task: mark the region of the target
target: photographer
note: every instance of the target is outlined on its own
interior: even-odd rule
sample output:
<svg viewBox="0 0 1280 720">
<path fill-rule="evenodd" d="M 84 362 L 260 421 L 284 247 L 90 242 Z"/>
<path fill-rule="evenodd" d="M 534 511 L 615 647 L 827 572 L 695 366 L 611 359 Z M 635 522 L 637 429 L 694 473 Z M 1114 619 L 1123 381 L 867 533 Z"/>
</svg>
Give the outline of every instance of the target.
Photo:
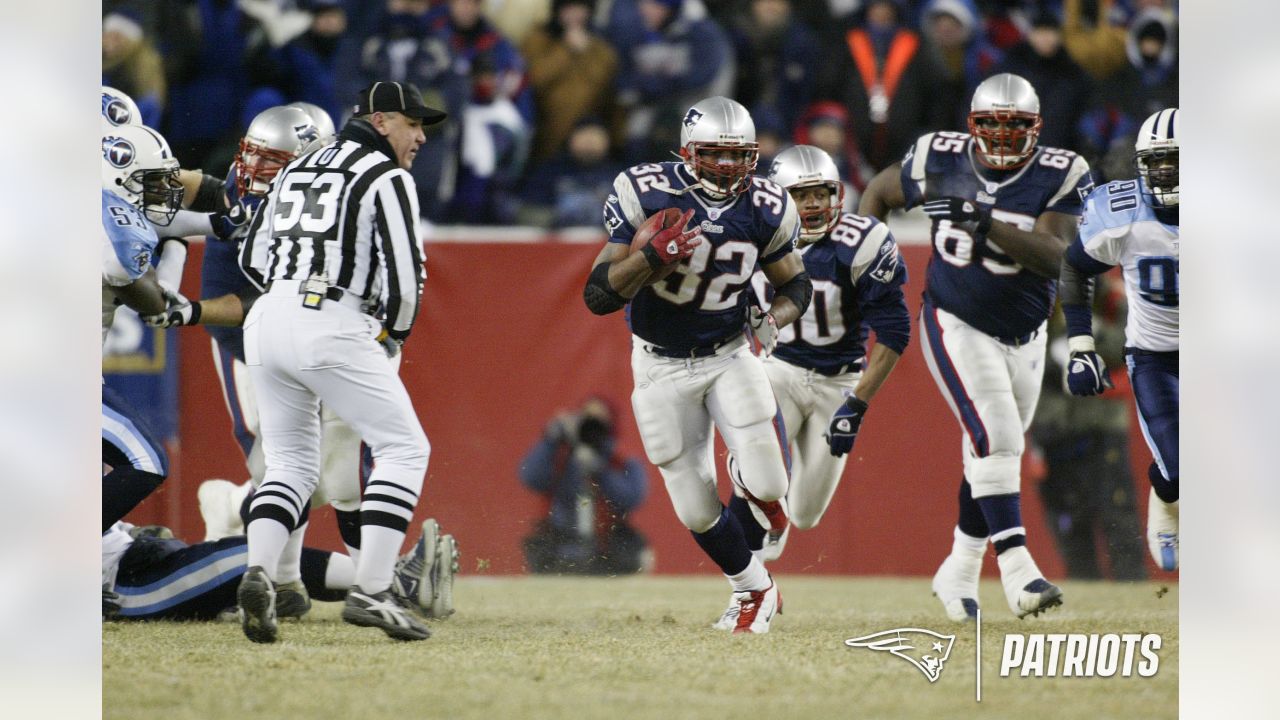
<svg viewBox="0 0 1280 720">
<path fill-rule="evenodd" d="M 644 538 L 626 522 L 626 515 L 640 505 L 647 493 L 647 477 L 639 459 L 622 457 L 614 453 L 615 440 L 614 409 L 600 397 L 589 397 L 578 411 L 566 411 L 556 416 L 522 462 L 520 472 L 522 483 L 549 499 L 549 512 L 531 535 L 525 538 L 524 547 L 529 571 L 536 573 L 595 574 L 629 574 L 648 568 L 650 553 Z"/>
</svg>

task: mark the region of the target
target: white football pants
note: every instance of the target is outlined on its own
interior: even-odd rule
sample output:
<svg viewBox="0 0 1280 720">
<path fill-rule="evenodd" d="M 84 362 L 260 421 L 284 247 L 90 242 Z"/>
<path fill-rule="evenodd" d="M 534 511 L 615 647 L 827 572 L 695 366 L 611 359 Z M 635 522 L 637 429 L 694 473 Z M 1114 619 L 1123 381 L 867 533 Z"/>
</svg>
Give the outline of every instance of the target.
<svg viewBox="0 0 1280 720">
<path fill-rule="evenodd" d="M 693 532 L 705 532 L 718 521 L 722 506 L 717 490 L 712 423 L 737 461 L 744 486 L 759 500 L 768 502 L 786 496 L 788 481 L 779 438 L 773 422 L 778 407 L 761 361 L 752 353 L 744 336 L 725 345 L 709 358 L 679 359 L 656 356 L 644 349 L 646 341 L 633 336 L 632 362 L 635 387 L 632 398 L 636 420 L 649 461 L 659 468 L 679 520 Z"/>
<path fill-rule="evenodd" d="M 319 311 L 303 308 L 294 283 L 275 283 L 272 290 L 258 299 L 245 321 L 245 353 L 259 413 L 266 471 L 255 505 L 271 484 L 283 484 L 288 489 L 269 498 L 297 519 L 297 502 L 315 492 L 321 472 L 321 403 L 349 425 L 370 448 L 375 463 L 361 511 L 374 510 L 410 522 L 416 506 L 428 462 L 429 445 L 403 384 L 376 338 L 382 327 L 374 318 L 334 301 L 325 301 Z M 374 484 L 380 485 L 376 496 L 385 500 L 371 502 Z M 356 451 L 347 454 L 359 461 Z"/>
<path fill-rule="evenodd" d="M 850 372 L 828 377 L 814 371 L 796 366 L 776 357 L 768 357 L 763 362 L 782 413 L 791 460 L 790 484 L 787 494 L 790 521 L 799 529 L 808 529 L 816 526 L 825 512 L 840 481 L 848 456 L 832 456 L 826 437 L 832 415 L 845 399 L 845 393 L 854 390 L 862 372 Z"/>
<path fill-rule="evenodd" d="M 1042 385 L 1047 337 L 1044 323 L 1029 342 L 1020 346 L 1006 344 L 974 328 L 953 315 L 926 303 L 921 314 L 922 348 L 929 368 L 941 392 L 964 429 L 963 444 L 964 472 L 975 498 L 1020 492 L 1021 459 L 1024 449 L 1024 435 L 1032 421 Z"/>
<path fill-rule="evenodd" d="M 359 510 L 361 495 L 360 475 L 361 455 L 361 437 L 326 405 L 321 403 L 321 469 L 319 483 L 310 503 L 314 509 L 330 503 L 338 510 L 347 512 Z M 250 481 L 255 488 L 261 485 L 265 473 L 260 424 L 252 379 L 245 364 L 227 352 L 225 359 L 217 340 L 211 340 L 215 368 L 222 383 L 224 399 L 237 434 L 243 429 L 253 436 L 246 461 Z M 388 360 L 398 369 L 401 355 Z"/>
</svg>

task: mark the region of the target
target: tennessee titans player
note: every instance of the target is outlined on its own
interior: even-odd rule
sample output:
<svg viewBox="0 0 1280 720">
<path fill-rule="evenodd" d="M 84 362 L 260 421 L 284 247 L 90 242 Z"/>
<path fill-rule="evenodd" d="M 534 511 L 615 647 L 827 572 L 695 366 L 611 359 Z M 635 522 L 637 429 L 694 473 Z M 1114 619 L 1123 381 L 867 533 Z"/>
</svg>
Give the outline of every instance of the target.
<svg viewBox="0 0 1280 720">
<path fill-rule="evenodd" d="M 1139 130 L 1135 145 L 1136 180 L 1111 182 L 1088 195 L 1078 239 L 1066 251 L 1060 282 L 1071 353 L 1065 382 L 1073 395 L 1096 395 L 1110 385 L 1107 369 L 1094 348 L 1091 310 L 1094 276 L 1121 265 L 1130 307 L 1126 331 L 1126 358 L 1144 435 L 1154 457 L 1148 473 L 1152 487 L 1149 497 L 1147 540 L 1156 564 L 1168 572 L 1178 568 L 1179 483 L 1178 466 L 1179 350 L 1179 168 L 1178 109 L 1164 109 L 1147 118 Z"/>
<path fill-rule="evenodd" d="M 719 95 L 697 102 L 682 119 L 680 161 L 637 165 L 618 175 L 603 212 L 609 240 L 597 258 L 584 290 L 584 300 L 593 313 L 604 315 L 627 307 L 626 318 L 633 334 L 634 412 L 649 460 L 661 470 L 677 516 L 726 575 L 734 591 L 728 608 L 714 627 L 739 633 L 765 633 L 781 602 L 775 582 L 749 547 L 744 527 L 758 524 L 744 504 L 733 513 L 721 503 L 717 492 L 711 432 L 713 423 L 738 461 L 744 496 L 762 508 L 776 532 L 782 532 L 787 522 L 782 503 L 789 480 L 774 422 L 778 407 L 760 358 L 753 354 L 743 328 L 749 326 L 767 357 L 776 345 L 778 329 L 796 320 L 809 305 L 813 289 L 795 246 L 799 228 L 794 201 L 777 183 L 753 175 L 758 157 L 754 123 L 743 105 Z M 630 241 L 645 219 L 670 207 L 684 213 L 679 225 L 657 232 L 642 252 L 630 252 Z M 750 309 L 745 291 L 758 265 L 778 292 L 769 311 Z M 678 263 L 674 273 L 653 285 L 645 285 L 656 269 Z"/>
<path fill-rule="evenodd" d="M 791 523 L 801 530 L 815 527 L 825 512 L 836 489 L 868 405 L 895 366 L 910 339 L 910 318 L 901 289 L 908 275 L 891 232 L 876 219 L 842 212 L 844 187 L 833 159 L 817 147 L 800 144 L 779 154 L 770 168 L 769 178 L 786 189 L 796 203 L 801 224 L 799 250 L 814 287 L 814 300 L 801 318 L 780 332 L 776 352 L 763 362 L 780 405 L 791 459 L 791 482 L 786 497 Z M 783 549 L 790 526 L 775 542 L 766 542 L 760 554 L 763 560 L 777 559 Z M 769 291 L 762 272 L 753 277 L 757 297 L 766 298 Z M 866 343 L 870 329 L 874 329 L 877 341 L 868 358 Z M 730 474 L 736 473 L 736 460 L 730 455 Z"/>
<path fill-rule="evenodd" d="M 1031 423 L 1042 383 L 1046 320 L 1051 313 L 1062 254 L 1074 236 L 1083 201 L 1092 186 L 1087 162 L 1073 152 L 1036 144 L 1042 120 L 1036 91 L 1024 78 L 1005 73 L 984 80 L 975 91 L 968 119 L 970 133 L 938 132 L 922 136 L 899 163 L 876 175 L 860 203 L 860 213 L 884 219 L 889 209 L 921 206 L 932 221 L 933 252 L 927 270 L 922 317 L 924 353 L 932 375 L 964 429 L 964 473 L 959 494 L 960 510 L 952 550 L 933 579 L 933 588 L 952 620 L 966 620 L 976 616 L 978 580 L 988 538 L 995 547 L 1007 602 L 1017 617 L 1034 614 L 1062 603 L 1062 590 L 1046 581 L 1027 549 L 1020 511 L 1020 469 L 1025 430 Z"/>
</svg>

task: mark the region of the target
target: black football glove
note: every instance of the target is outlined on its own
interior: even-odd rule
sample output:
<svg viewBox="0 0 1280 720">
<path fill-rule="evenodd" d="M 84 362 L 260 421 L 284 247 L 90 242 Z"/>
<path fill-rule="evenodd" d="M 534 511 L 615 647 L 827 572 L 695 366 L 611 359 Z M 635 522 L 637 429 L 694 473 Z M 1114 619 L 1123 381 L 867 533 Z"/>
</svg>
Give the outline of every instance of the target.
<svg viewBox="0 0 1280 720">
<path fill-rule="evenodd" d="M 922 209 L 930 218 L 951 221 L 953 225 L 973 235 L 977 234 L 985 236 L 991 227 L 992 220 L 990 212 L 973 201 L 955 197 L 947 197 L 925 202 Z"/>
</svg>

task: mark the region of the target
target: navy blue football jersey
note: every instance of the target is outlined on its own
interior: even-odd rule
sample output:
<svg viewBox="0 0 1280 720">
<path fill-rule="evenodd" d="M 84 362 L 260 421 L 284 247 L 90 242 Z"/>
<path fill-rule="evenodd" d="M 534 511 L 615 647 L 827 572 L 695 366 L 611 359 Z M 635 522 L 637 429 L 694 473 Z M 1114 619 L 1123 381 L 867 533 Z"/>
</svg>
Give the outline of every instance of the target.
<svg viewBox="0 0 1280 720">
<path fill-rule="evenodd" d="M 922 136 L 903 158 L 901 180 L 907 208 L 941 197 L 959 197 L 971 200 L 991 211 L 993 218 L 1027 231 L 1032 231 L 1039 215 L 1049 211 L 1079 216 L 1093 184 L 1086 161 L 1071 151 L 1039 146 L 1026 164 L 1015 170 L 979 175 L 971 137 L 965 133 L 942 131 Z M 925 300 L 955 315 L 972 326 L 994 337 L 1018 337 L 1034 331 L 1050 316 L 1054 300 L 1057 280 L 1039 276 L 1023 268 L 989 239 L 975 244 L 974 238 L 945 220 L 934 220 L 931 232 L 933 250 L 927 270 Z"/>
<path fill-rule="evenodd" d="M 815 291 L 812 301 L 802 317 L 780 330 L 774 356 L 799 367 L 830 372 L 861 360 L 865 356 L 868 331 L 875 326 L 878 341 L 900 353 L 905 349 L 909 335 L 910 319 L 901 287 L 907 282 L 907 269 L 888 227 L 874 218 L 846 213 L 826 237 L 799 250 Z M 762 272 L 752 278 L 756 297 L 772 299 L 772 291 Z"/>
<path fill-rule="evenodd" d="M 765 178 L 754 176 L 748 189 L 732 198 L 716 202 L 707 196 L 681 161 L 637 165 L 619 174 L 604 207 L 604 223 L 610 242 L 629 244 L 638 227 L 651 215 L 666 208 L 695 211 L 688 227 L 702 228 L 703 242 L 663 281 L 641 289 L 627 307 L 627 321 L 633 333 L 646 341 L 665 348 L 681 351 L 711 345 L 742 332 L 748 305 L 746 289 L 757 266 L 774 263 L 793 251 L 800 230 L 794 202 L 784 189 Z"/>
<path fill-rule="evenodd" d="M 243 273 L 239 259 L 241 240 L 250 223 L 246 222 L 233 240 L 223 240 L 212 237 L 206 237 L 201 270 L 201 298 L 219 297 L 253 287 L 252 283 Z M 237 327 L 204 326 L 210 336 L 242 362 L 244 358 L 242 329 Z M 264 198 L 256 196 L 240 196 L 237 190 L 234 165 L 227 176 L 224 186 L 229 203 L 241 203 L 250 218 Z"/>
</svg>

